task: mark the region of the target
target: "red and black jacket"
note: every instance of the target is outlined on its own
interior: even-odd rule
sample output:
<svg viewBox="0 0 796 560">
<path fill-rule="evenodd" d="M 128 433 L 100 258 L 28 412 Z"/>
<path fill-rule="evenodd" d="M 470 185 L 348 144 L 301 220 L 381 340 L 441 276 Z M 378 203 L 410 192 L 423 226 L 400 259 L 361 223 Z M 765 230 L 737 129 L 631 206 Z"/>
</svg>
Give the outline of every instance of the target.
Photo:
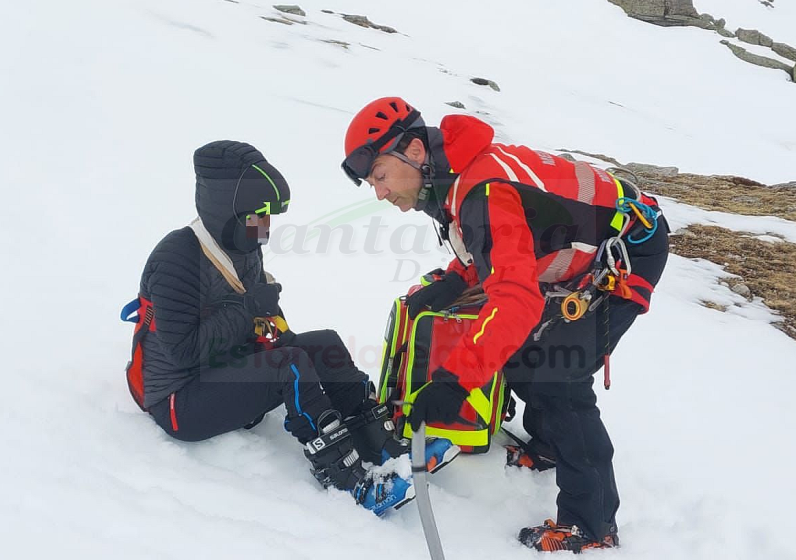
<svg viewBox="0 0 796 560">
<path fill-rule="evenodd" d="M 525 147 L 491 143 L 495 132 L 489 125 L 471 116 L 451 115 L 443 119 L 439 131 L 428 129 L 434 163 L 444 162 L 447 174 L 437 169 L 437 177 L 454 177 L 455 182 L 446 181 L 443 189 L 435 188 L 436 203 L 432 201 L 426 211 L 444 223 L 457 256 L 447 269 L 461 275 L 470 285 L 481 284 L 488 298 L 470 332 L 446 359 L 443 367 L 457 375 L 465 389 L 479 387 L 518 350 L 541 319 L 546 304 L 539 284 L 565 282 L 591 270 L 600 243 L 617 233 L 622 217 L 617 215 L 616 199 L 623 194 L 622 185 L 606 172 L 582 162 L 574 163 L 559 157 Z M 647 311 L 653 287 L 644 278 L 634 276 L 629 297 Z M 642 195 L 642 202 L 655 206 L 655 200 Z M 441 147 L 430 139 L 440 139 Z"/>
</svg>

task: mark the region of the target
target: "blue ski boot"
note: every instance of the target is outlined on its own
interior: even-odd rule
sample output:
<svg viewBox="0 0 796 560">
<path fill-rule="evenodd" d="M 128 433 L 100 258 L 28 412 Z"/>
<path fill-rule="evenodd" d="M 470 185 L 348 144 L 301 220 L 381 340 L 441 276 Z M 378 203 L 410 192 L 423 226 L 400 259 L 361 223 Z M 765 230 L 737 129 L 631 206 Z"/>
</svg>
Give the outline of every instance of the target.
<svg viewBox="0 0 796 560">
<path fill-rule="evenodd" d="M 377 465 L 381 465 L 391 458 L 396 458 L 409 453 L 411 459 L 410 448 L 410 441 L 406 439 L 399 439 L 395 432 L 395 427 L 389 415 L 390 407 L 385 404 L 378 404 L 369 399 L 363 407 L 363 411 L 358 415 L 347 418 L 345 423 L 351 432 L 355 447 L 363 460 Z M 427 438 L 426 443 L 426 463 L 428 472 L 434 473 L 455 459 L 462 450 L 447 439 Z"/>
<path fill-rule="evenodd" d="M 326 488 L 331 487 L 350 492 L 358 504 L 380 516 L 392 509 L 398 509 L 416 497 L 411 477 L 405 478 L 394 472 L 374 469 L 366 470 L 354 445 L 350 432 L 337 415 L 335 419 L 324 426 L 319 437 L 307 443 L 304 453 L 311 463 L 314 476 Z"/>
</svg>

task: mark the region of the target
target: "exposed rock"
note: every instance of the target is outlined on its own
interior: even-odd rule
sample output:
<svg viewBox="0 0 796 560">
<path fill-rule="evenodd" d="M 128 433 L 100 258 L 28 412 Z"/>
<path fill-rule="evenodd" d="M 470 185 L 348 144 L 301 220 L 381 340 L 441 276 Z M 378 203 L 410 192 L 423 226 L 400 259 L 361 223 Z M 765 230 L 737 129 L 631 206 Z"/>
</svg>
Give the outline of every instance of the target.
<svg viewBox="0 0 796 560">
<path fill-rule="evenodd" d="M 452 107 L 459 109 L 465 110 L 466 108 L 464 104 L 462 102 L 458 101 L 454 101 L 450 102 L 446 102 L 446 104 Z"/>
<path fill-rule="evenodd" d="M 344 14 L 343 19 L 348 22 L 361 27 L 374 29 L 389 33 L 397 33 L 397 30 L 391 27 L 373 23 L 365 16 Z"/>
<path fill-rule="evenodd" d="M 658 25 L 665 26 L 678 26 L 693 25 L 706 28 L 713 25 L 713 18 L 708 19 L 701 19 L 693 5 L 693 0 L 608 0 L 621 7 L 630 17 Z"/>
<path fill-rule="evenodd" d="M 787 58 L 791 60 L 796 61 L 796 48 L 784 43 L 774 42 L 771 47 L 774 52 L 782 57 Z"/>
<path fill-rule="evenodd" d="M 738 176 L 716 175 L 712 175 L 711 178 L 713 178 L 730 182 L 734 185 L 749 187 L 766 187 L 766 185 L 755 180 L 744 177 Z"/>
<path fill-rule="evenodd" d="M 322 9 L 321 12 L 324 13 L 329 14 L 333 14 L 336 13 L 331 10 L 326 9 Z"/>
<path fill-rule="evenodd" d="M 796 189 L 796 181 L 792 181 L 794 182 L 783 183 L 772 185 L 771 188 L 779 188 Z"/>
<path fill-rule="evenodd" d="M 476 77 L 471 79 L 471 83 L 472 82 L 478 85 L 487 86 L 498 92 L 501 91 L 497 83 L 491 80 Z"/>
<path fill-rule="evenodd" d="M 791 78 L 794 83 L 796 83 L 796 66 L 795 64 L 791 71 Z"/>
<path fill-rule="evenodd" d="M 271 22 L 278 23 L 286 25 L 292 25 L 295 23 L 294 22 L 288 19 L 284 18 L 278 18 L 263 16 L 261 16 L 261 19 Z"/>
<path fill-rule="evenodd" d="M 556 151 L 561 152 L 565 152 L 582 155 L 588 157 L 601 160 L 610 163 L 618 168 L 622 168 L 624 166 L 619 161 L 612 157 L 599 153 L 592 153 L 579 150 L 572 150 L 564 148 L 561 148 Z M 560 154 L 560 157 L 563 157 L 567 154 Z M 571 161 L 575 161 L 574 156 Z"/>
<path fill-rule="evenodd" d="M 721 29 L 725 28 L 726 24 L 726 20 L 722 18 L 718 20 L 713 21 L 717 29 Z"/>
<path fill-rule="evenodd" d="M 697 17 L 698 13 L 693 4 L 693 0 L 664 0 L 665 8 L 666 8 L 665 15 L 677 15 Z"/>
<path fill-rule="evenodd" d="M 774 41 L 769 37 L 756 30 L 749 30 L 740 28 L 736 30 L 736 34 L 739 40 L 754 45 L 760 45 L 766 47 L 772 47 Z"/>
<path fill-rule="evenodd" d="M 663 167 L 647 164 L 635 163 L 631 162 L 624 166 L 625 167 L 634 173 L 644 175 L 650 175 L 660 177 L 676 177 L 679 173 L 679 169 L 676 167 Z"/>
<path fill-rule="evenodd" d="M 577 161 L 575 157 L 569 153 L 561 153 L 559 157 L 568 161 L 573 162 L 573 163 Z"/>
<path fill-rule="evenodd" d="M 306 12 L 305 12 L 297 5 L 273 5 L 273 8 L 281 12 L 291 14 L 291 15 L 306 16 Z"/>
<path fill-rule="evenodd" d="M 742 282 L 739 282 L 731 286 L 731 290 L 735 293 L 747 299 L 751 299 L 752 295 L 751 289 L 747 285 Z"/>
<path fill-rule="evenodd" d="M 789 76 L 793 77 L 794 68 L 780 61 L 748 52 L 746 49 L 733 44 L 726 40 L 722 40 L 721 44 L 728 46 L 735 56 L 747 62 L 763 67 L 782 70 L 788 73 Z"/>
<path fill-rule="evenodd" d="M 664 0 L 608 0 L 621 7 L 627 14 L 632 16 L 653 17 L 663 17 L 666 13 Z"/>
<path fill-rule="evenodd" d="M 728 307 L 724 305 L 712 301 L 706 300 L 701 300 L 700 303 L 705 307 L 714 310 L 722 312 L 726 312 L 728 309 Z"/>
<path fill-rule="evenodd" d="M 723 27 L 717 27 L 716 31 L 722 36 L 728 38 L 734 38 L 735 34 L 728 30 Z"/>
<path fill-rule="evenodd" d="M 350 46 L 350 43 L 343 41 L 331 39 L 322 39 L 321 42 L 327 43 L 332 45 L 339 46 L 347 50 Z"/>
</svg>

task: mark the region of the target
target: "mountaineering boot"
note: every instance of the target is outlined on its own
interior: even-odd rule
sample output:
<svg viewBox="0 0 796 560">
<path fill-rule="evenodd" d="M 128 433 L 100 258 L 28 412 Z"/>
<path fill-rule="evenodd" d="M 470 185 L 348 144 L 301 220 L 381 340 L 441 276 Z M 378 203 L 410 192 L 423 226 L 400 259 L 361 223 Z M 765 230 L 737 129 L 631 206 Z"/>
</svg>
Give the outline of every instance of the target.
<svg viewBox="0 0 796 560">
<path fill-rule="evenodd" d="M 505 448 L 507 452 L 507 466 L 511 466 L 522 467 L 541 472 L 556 467 L 556 461 L 552 458 L 539 453 L 528 447 L 523 447 L 512 445 L 506 445 Z"/>
<path fill-rule="evenodd" d="M 368 400 L 363 407 L 363 411 L 358 415 L 347 418 L 345 424 L 351 432 L 354 446 L 363 460 L 378 465 L 382 465 L 388 460 L 410 453 L 411 447 L 410 441 L 406 439 L 399 439 L 395 433 L 395 427 L 389 416 L 389 406 Z M 426 438 L 426 463 L 428 472 L 433 473 L 450 463 L 460 453 L 461 449 L 446 439 L 432 438 Z"/>
<path fill-rule="evenodd" d="M 596 541 L 585 535 L 576 525 L 570 526 L 558 525 L 548 518 L 542 526 L 523 528 L 518 535 L 518 540 L 527 547 L 542 551 L 552 552 L 557 551 L 570 551 L 576 554 L 588 549 L 611 548 L 619 546 L 616 525 L 612 526 L 608 534 L 601 541 Z"/>
<path fill-rule="evenodd" d="M 339 413 L 328 411 L 320 417 L 318 424 L 322 426 L 319 437 L 307 443 L 304 453 L 311 463 L 313 475 L 326 488 L 332 486 L 338 489 L 350 492 L 358 504 L 380 516 L 390 509 L 398 509 L 415 497 L 415 491 L 410 478 L 403 478 L 395 472 L 375 473 L 364 468 L 352 440 L 348 427 L 342 424 Z M 325 416 L 328 423 L 322 422 Z M 333 419 L 329 421 L 330 412 Z"/>
</svg>

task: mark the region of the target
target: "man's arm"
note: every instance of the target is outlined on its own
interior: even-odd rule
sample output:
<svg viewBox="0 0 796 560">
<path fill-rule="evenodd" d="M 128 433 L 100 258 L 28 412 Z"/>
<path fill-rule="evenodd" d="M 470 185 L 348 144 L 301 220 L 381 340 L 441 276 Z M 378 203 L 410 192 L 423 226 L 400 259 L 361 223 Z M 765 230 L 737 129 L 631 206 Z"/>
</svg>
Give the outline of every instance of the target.
<svg viewBox="0 0 796 560">
<path fill-rule="evenodd" d="M 203 257 L 199 246 L 188 248 L 178 239 L 164 241 L 157 249 L 150 262 L 152 269 L 148 282 L 148 289 L 155 313 L 156 335 L 161 346 L 174 365 L 184 368 L 198 366 L 202 356 L 223 354 L 231 348 L 245 343 L 247 338 L 253 334 L 253 316 L 240 304 L 232 301 L 213 306 L 201 300 L 200 271 L 200 261 Z"/>
<path fill-rule="evenodd" d="M 467 268 L 475 268 L 488 299 L 471 328 L 444 362 L 443 367 L 457 376 L 461 385 L 469 390 L 482 386 L 520 348 L 542 316 L 545 301 L 539 289 L 537 268 L 531 232 L 528 226 L 520 197 L 512 185 L 493 181 L 490 185 L 476 186 L 464 202 L 459 213 L 465 244 L 475 263 Z"/>
</svg>

